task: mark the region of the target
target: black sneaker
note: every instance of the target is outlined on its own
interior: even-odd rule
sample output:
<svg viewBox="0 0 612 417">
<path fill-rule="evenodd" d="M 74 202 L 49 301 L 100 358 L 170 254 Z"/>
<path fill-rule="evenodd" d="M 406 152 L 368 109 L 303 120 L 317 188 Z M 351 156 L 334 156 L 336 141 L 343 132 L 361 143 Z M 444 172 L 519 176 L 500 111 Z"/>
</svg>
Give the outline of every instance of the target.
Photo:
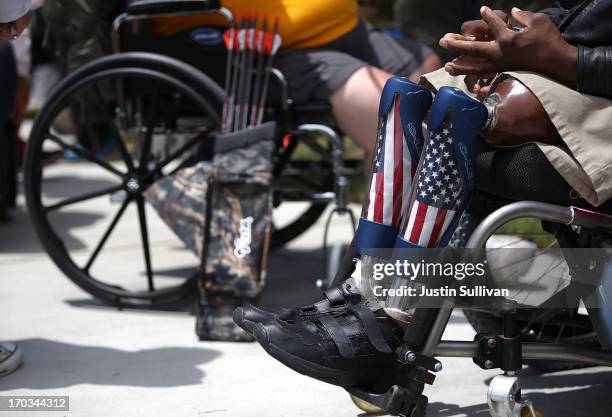
<svg viewBox="0 0 612 417">
<path fill-rule="evenodd" d="M 340 286 L 328 289 L 323 292 L 324 299 L 320 301 L 304 306 L 291 308 L 285 308 L 275 312 L 268 312 L 251 305 L 238 307 L 234 310 L 233 317 L 235 323 L 247 332 L 252 333 L 254 328 L 257 324 L 270 322 L 276 319 L 286 322 L 291 323 L 299 322 L 305 320 L 311 320 L 324 315 L 340 315 L 345 313 L 352 306 L 358 305 L 364 301 L 363 298 L 356 289 L 350 282 L 344 282 Z"/>
<path fill-rule="evenodd" d="M 346 388 L 357 387 L 366 387 L 372 392 L 383 392 L 393 385 L 402 385 L 409 382 L 409 366 L 397 361 L 395 351 L 402 343 L 402 330 L 381 309 L 374 311 L 365 306 L 350 306 L 341 315 L 324 314 L 310 319 L 291 322 L 275 319 L 254 325 L 253 332 L 255 338 L 270 355 L 288 367 L 304 375 L 332 384 Z"/>
</svg>

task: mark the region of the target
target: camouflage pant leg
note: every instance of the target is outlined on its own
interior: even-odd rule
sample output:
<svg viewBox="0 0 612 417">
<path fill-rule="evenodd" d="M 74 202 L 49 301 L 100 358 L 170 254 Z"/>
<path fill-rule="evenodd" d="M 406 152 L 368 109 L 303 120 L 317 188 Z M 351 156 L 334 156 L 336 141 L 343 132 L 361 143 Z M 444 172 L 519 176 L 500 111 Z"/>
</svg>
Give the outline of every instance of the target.
<svg viewBox="0 0 612 417">
<path fill-rule="evenodd" d="M 210 191 L 206 244 L 204 255 L 204 273 L 199 285 L 200 291 L 200 313 L 197 330 L 199 337 L 205 340 L 252 341 L 252 337 L 232 321 L 232 314 L 235 307 L 256 301 L 262 291 L 271 227 L 272 201 L 271 194 L 273 143 L 267 141 L 215 155 L 213 180 Z"/>
<path fill-rule="evenodd" d="M 271 195 L 273 142 L 265 141 L 237 148 L 227 152 L 216 154 L 211 168 L 209 163 L 203 162 L 181 170 L 172 176 L 164 178 L 154 184 L 145 192 L 145 196 L 168 226 L 176 233 L 186 246 L 202 259 L 203 269 L 199 283 L 199 298 L 196 331 L 201 340 L 249 341 L 253 338 L 233 323 L 232 314 L 235 307 L 255 300 L 259 297 L 263 284 L 271 227 L 272 200 Z"/>
<path fill-rule="evenodd" d="M 233 318 L 233 310 L 238 306 L 243 304 L 230 297 L 203 292 L 199 299 L 198 311 L 196 323 L 196 333 L 200 340 L 221 341 L 249 342 L 254 341 L 253 337 L 234 323 Z"/>
<path fill-rule="evenodd" d="M 271 155 L 273 143 L 264 142 L 224 154 L 214 156 L 214 183 L 211 194 L 210 221 L 207 238 L 207 249 L 205 264 L 206 285 L 208 291 L 230 294 L 237 298 L 250 299 L 258 297 L 261 291 L 271 228 L 272 203 L 271 194 L 272 166 Z"/>
<path fill-rule="evenodd" d="M 147 200 L 154 208 L 160 217 L 194 254 L 201 258 L 203 250 L 205 218 L 207 210 L 207 194 L 212 170 L 209 162 L 201 162 L 193 166 L 183 169 L 171 176 L 165 177 L 155 183 L 145 191 L 144 195 Z"/>
</svg>

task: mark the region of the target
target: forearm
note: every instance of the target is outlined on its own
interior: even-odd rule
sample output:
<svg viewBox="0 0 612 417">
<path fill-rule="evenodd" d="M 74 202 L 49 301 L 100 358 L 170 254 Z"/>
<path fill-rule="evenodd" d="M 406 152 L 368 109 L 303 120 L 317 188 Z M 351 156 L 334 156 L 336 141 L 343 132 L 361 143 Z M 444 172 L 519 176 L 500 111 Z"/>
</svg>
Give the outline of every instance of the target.
<svg viewBox="0 0 612 417">
<path fill-rule="evenodd" d="M 578 48 L 567 43 L 564 47 L 551 51 L 552 54 L 549 60 L 544 60 L 544 66 L 538 65 L 539 69 L 536 71 L 546 75 L 547 75 L 559 82 L 573 89 L 576 89 L 577 83 L 578 61 Z"/>
<path fill-rule="evenodd" d="M 577 56 L 577 90 L 583 93 L 599 96 L 612 99 L 612 46 L 590 48 L 579 46 Z"/>
</svg>

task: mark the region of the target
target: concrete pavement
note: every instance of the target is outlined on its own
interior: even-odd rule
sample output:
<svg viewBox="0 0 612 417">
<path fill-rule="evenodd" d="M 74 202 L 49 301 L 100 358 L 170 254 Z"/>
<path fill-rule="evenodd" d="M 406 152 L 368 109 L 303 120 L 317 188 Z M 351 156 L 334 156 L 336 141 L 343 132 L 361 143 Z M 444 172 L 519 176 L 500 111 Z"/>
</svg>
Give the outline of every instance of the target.
<svg viewBox="0 0 612 417">
<path fill-rule="evenodd" d="M 87 306 L 77 300 L 88 300 L 89 296 L 73 284 L 57 269 L 41 247 L 21 202 L 10 224 L 0 224 L 0 340 L 17 341 L 24 350 L 24 364 L 16 373 L 0 379 L 0 395 L 70 395 L 70 412 L 0 412 L 0 416 L 167 417 L 281 417 L 352 417 L 360 414 L 342 389 L 312 380 L 289 370 L 269 357 L 255 344 L 207 343 L 197 342 L 194 332 L 194 317 L 183 312 L 118 311 L 110 308 Z M 524 371 L 524 390 L 544 412 L 545 416 L 558 417 L 582 416 L 605 417 L 612 415 L 612 373 L 603 367 L 541 375 L 532 371 Z M 269 281 L 264 300 L 267 305 L 287 305 L 310 301 L 317 293 L 314 282 L 322 269 L 320 248 L 323 225 L 322 218 L 315 227 L 283 249 L 271 254 Z M 466 359 L 444 359 L 444 368 L 433 387 L 426 388 L 431 403 L 427 416 L 486 416 L 486 383 L 496 372 L 483 372 Z M 105 259 L 97 262 L 97 269 L 109 277 L 127 270 L 136 271 L 134 277 L 142 280 L 142 261 L 138 255 L 139 245 L 128 241 L 136 229 L 135 218 L 131 213 L 124 228 L 110 244 Z M 109 220 L 110 212 L 94 202 L 68 213 L 63 220 L 76 248 L 95 242 Z M 153 243 L 157 250 L 156 258 L 165 262 L 164 268 L 178 268 L 192 260 L 162 230 L 165 226 L 151 217 L 152 227 L 159 232 Z M 460 313 L 454 313 L 445 338 L 471 340 L 474 333 Z M 61 189 L 72 173 L 86 178 L 88 174 L 75 165 L 65 166 L 65 176 L 58 175 L 56 186 Z M 332 231 L 334 239 L 346 241 L 350 238 L 348 223 L 336 222 Z"/>
</svg>

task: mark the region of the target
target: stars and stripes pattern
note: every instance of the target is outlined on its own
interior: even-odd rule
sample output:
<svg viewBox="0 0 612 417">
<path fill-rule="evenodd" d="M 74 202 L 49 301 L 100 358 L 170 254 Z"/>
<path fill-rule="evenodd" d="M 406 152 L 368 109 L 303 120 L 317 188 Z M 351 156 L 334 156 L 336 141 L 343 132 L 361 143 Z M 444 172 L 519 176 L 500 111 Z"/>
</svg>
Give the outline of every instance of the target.
<svg viewBox="0 0 612 417">
<path fill-rule="evenodd" d="M 460 209 L 463 197 L 463 184 L 454 147 L 450 123 L 444 122 L 440 129 L 430 132 L 430 139 L 427 144 L 422 159 L 419 173 L 415 179 L 415 188 L 411 197 L 411 203 L 408 216 L 404 220 L 404 226 L 400 236 L 407 242 L 422 247 L 436 247 L 455 218 L 461 214 Z"/>
<path fill-rule="evenodd" d="M 415 160 L 409 151 L 403 129 L 400 113 L 400 97 L 396 94 L 392 107 L 386 116 L 382 118 L 379 126 L 376 144 L 374 161 L 368 194 L 364 206 L 362 217 L 367 220 L 386 225 L 399 225 L 402 213 L 405 212 L 416 166 Z"/>
</svg>

